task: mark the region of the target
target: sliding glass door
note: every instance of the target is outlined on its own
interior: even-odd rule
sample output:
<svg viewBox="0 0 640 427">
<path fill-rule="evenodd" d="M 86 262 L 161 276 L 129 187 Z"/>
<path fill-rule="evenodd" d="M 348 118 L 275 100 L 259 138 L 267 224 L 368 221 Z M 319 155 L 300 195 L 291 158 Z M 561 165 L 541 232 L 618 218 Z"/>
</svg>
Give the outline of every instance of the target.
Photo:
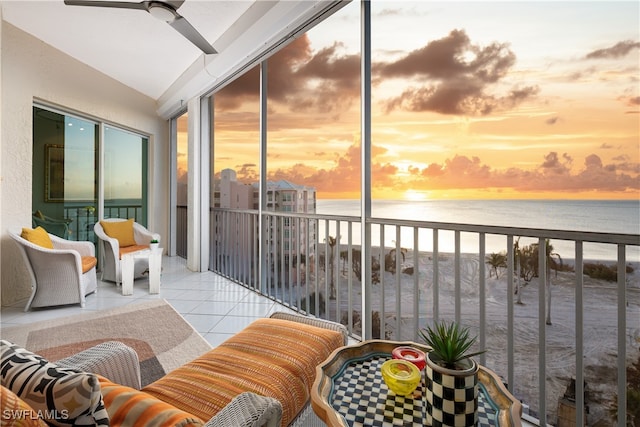
<svg viewBox="0 0 640 427">
<path fill-rule="evenodd" d="M 135 218 L 137 222 L 146 226 L 147 188 L 147 139 L 135 134 L 109 126 L 104 126 L 104 165 L 102 169 L 104 186 L 104 218 Z"/>
<path fill-rule="evenodd" d="M 189 157 L 188 146 L 188 114 L 185 112 L 171 120 L 173 152 L 173 158 L 172 162 L 174 166 L 173 175 L 172 179 L 175 184 L 174 194 L 172 196 L 173 212 L 172 227 L 175 238 L 176 255 L 185 258 L 187 257 L 188 204 L 188 175 L 189 171 L 188 162 Z"/>
<path fill-rule="evenodd" d="M 109 125 L 35 105 L 33 111 L 32 226 L 40 225 L 50 232 L 70 240 L 95 241 L 93 226 L 98 219 L 101 209 L 105 218 L 132 218 L 146 226 L 147 186 L 147 138 Z"/>
</svg>

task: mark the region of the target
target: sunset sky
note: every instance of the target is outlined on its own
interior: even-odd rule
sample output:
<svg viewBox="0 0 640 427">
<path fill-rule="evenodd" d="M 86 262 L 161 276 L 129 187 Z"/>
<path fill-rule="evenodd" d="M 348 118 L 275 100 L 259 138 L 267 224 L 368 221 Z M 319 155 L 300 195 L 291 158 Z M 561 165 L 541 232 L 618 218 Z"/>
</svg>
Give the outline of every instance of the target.
<svg viewBox="0 0 640 427">
<path fill-rule="evenodd" d="M 640 2 L 562 2 L 372 2 L 372 7 L 373 60 L 372 181 L 374 198 L 401 199 L 479 198 L 640 199 Z M 360 43 L 359 4 L 356 0 L 269 59 L 268 118 L 268 177 L 316 187 L 318 198 L 358 198 L 360 189 Z M 233 167 L 242 181 L 251 182 L 258 178 L 258 72 L 257 67 L 215 96 L 215 171 Z"/>
</svg>

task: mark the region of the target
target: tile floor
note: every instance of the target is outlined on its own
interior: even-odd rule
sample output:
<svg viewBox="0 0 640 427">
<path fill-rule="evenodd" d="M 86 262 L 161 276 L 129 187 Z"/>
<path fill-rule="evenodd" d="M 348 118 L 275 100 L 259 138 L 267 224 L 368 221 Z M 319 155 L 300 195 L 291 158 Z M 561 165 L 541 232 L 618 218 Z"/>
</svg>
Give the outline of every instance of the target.
<svg viewBox="0 0 640 427">
<path fill-rule="evenodd" d="M 11 306 L 0 308 L 0 326 L 5 327 L 17 324 L 23 324 L 92 311 L 103 310 L 147 300 L 161 298 L 167 300 L 212 346 L 216 346 L 243 328 L 257 318 L 267 316 L 276 311 L 290 311 L 285 307 L 212 272 L 195 273 L 186 268 L 186 261 L 179 257 L 164 257 L 160 293 L 152 296 L 148 292 L 148 280 L 144 278 L 134 281 L 134 291 L 132 296 L 123 296 L 119 288 L 114 283 L 98 281 L 98 293 L 87 296 L 84 309 L 77 305 L 37 309 L 24 313 L 25 300 Z"/>
</svg>

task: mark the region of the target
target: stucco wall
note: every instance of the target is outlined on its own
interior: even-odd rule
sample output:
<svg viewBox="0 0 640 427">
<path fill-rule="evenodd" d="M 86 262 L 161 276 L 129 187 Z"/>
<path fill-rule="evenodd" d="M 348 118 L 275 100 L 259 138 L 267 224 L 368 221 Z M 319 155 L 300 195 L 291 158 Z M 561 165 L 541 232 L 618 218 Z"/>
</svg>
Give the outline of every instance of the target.
<svg viewBox="0 0 640 427">
<path fill-rule="evenodd" d="M 31 197 L 32 187 L 31 177 L 32 163 L 32 109 L 34 101 L 41 101 L 129 128 L 150 136 L 149 181 L 149 214 L 148 222 L 149 228 L 161 234 L 165 239 L 168 235 L 169 142 L 169 124 L 156 114 L 157 105 L 155 101 L 106 76 L 3 21 L 0 28 L 1 69 L 0 74 L 1 111 L 0 190 L 1 281 L 0 286 L 2 305 L 9 305 L 30 295 L 29 279 L 16 246 L 7 234 L 7 229 L 18 230 L 22 227 L 31 225 L 32 201 Z"/>
</svg>

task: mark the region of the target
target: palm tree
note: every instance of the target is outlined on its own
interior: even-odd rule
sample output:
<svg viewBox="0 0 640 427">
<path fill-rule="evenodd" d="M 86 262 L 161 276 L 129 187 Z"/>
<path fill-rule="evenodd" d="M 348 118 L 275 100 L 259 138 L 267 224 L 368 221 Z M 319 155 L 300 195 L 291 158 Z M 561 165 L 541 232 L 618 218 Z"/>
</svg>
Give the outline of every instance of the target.
<svg viewBox="0 0 640 427">
<path fill-rule="evenodd" d="M 362 282 L 361 249 L 352 248 L 352 270 L 358 280 Z M 372 269 L 371 282 L 372 284 L 376 284 L 380 283 L 380 264 L 378 258 L 375 256 L 371 256 L 371 271 Z"/>
<path fill-rule="evenodd" d="M 520 284 L 521 275 L 522 259 L 522 255 L 520 251 L 519 245 L 519 241 L 520 237 L 519 236 L 514 245 L 514 252 L 516 272 L 516 289 L 515 291 L 517 295 L 517 299 L 516 304 L 521 305 L 525 305 L 522 301 L 522 288 Z"/>
<path fill-rule="evenodd" d="M 546 317 L 545 321 L 547 325 L 551 325 L 551 269 L 554 269 L 557 277 L 558 268 L 559 269 L 563 266 L 563 262 L 561 257 L 558 253 L 554 252 L 554 249 L 549 240 L 545 240 L 546 266 L 546 270 L 544 274 L 546 275 L 546 301 L 547 305 L 546 312 Z"/>
<path fill-rule="evenodd" d="M 395 274 L 396 272 L 396 248 L 390 250 L 388 254 L 385 255 L 385 271 Z M 405 254 L 409 251 L 405 248 L 401 248 L 400 252 L 401 252 L 402 260 L 403 264 L 405 261 Z"/>
<path fill-rule="evenodd" d="M 337 243 L 337 238 L 329 235 L 328 239 L 325 239 L 325 242 L 329 244 L 330 248 L 329 268 L 330 272 L 330 299 L 336 299 L 336 293 L 334 279 L 334 267 L 333 269 L 334 261 L 334 248 Z"/>
<path fill-rule="evenodd" d="M 552 267 L 555 271 L 555 274 L 557 278 L 558 269 L 562 268 L 563 264 L 562 258 L 558 253 L 554 252 L 554 249 L 549 240 L 546 240 L 547 271 L 546 272 L 547 276 L 548 296 L 548 311 L 547 315 L 546 324 L 551 325 L 551 274 L 550 272 Z"/>
<path fill-rule="evenodd" d="M 496 279 L 500 278 L 499 277 L 499 268 L 506 268 L 506 255 L 503 251 L 499 253 L 492 253 L 486 256 L 485 260 L 486 264 L 490 265 L 490 279 L 495 272 Z"/>
</svg>

